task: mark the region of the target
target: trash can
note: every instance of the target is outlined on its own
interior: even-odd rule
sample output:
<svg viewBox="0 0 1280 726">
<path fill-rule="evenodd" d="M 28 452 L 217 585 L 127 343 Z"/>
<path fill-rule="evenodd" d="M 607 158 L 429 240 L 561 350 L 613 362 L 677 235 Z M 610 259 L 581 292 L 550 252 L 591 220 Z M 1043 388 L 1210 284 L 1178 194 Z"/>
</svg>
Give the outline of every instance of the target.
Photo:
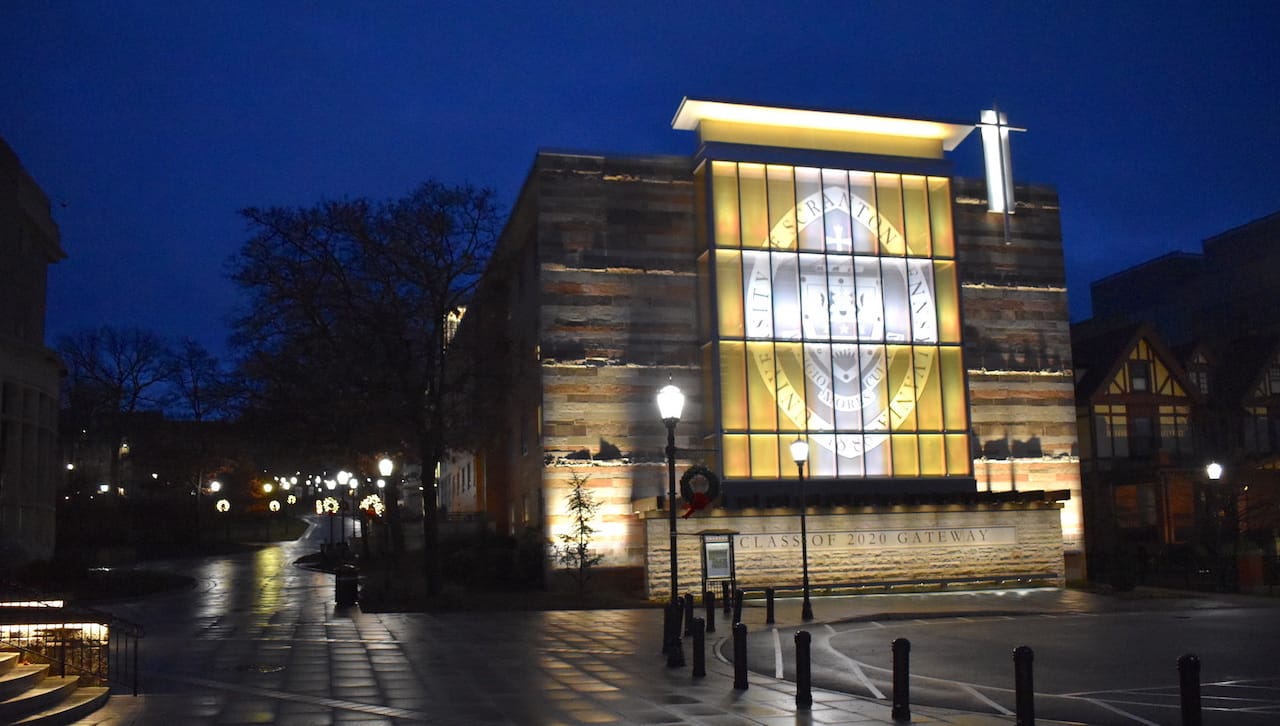
<svg viewBox="0 0 1280 726">
<path fill-rule="evenodd" d="M 341 564 L 335 571 L 335 599 L 337 606 L 346 607 L 356 604 L 358 597 L 358 583 L 359 571 L 357 566 L 353 564 Z"/>
</svg>

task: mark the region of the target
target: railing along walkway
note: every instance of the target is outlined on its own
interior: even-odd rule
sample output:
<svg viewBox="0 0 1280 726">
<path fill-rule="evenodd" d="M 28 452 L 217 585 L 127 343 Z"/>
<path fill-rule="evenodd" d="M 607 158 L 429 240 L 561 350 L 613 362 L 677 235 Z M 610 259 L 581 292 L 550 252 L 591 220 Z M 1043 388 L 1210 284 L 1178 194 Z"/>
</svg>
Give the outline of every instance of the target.
<svg viewBox="0 0 1280 726">
<path fill-rule="evenodd" d="M 19 651 L 28 659 L 51 664 L 59 676 L 77 675 L 88 685 L 116 684 L 131 691 L 136 696 L 139 692 L 138 644 L 144 633 L 142 626 L 111 614 L 81 606 L 69 606 L 62 600 L 4 580 L 0 585 L 0 646 Z"/>
</svg>

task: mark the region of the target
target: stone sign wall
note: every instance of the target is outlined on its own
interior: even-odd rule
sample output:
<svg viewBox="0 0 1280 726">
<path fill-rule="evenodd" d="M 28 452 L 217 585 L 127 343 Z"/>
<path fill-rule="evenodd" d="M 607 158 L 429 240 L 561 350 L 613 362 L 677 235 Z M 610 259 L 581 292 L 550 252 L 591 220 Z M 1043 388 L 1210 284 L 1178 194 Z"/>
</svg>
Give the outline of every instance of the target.
<svg viewBox="0 0 1280 726">
<path fill-rule="evenodd" d="M 970 509 L 935 505 L 817 510 L 807 516 L 808 554 L 811 587 L 911 581 L 925 582 L 956 578 L 1010 577 L 1051 574 L 1050 584 L 1064 585 L 1060 503 L 984 505 Z M 802 580 L 802 555 L 799 514 L 791 510 L 767 510 L 750 513 L 717 512 L 677 523 L 680 590 L 694 593 L 701 587 L 700 533 L 707 530 L 732 531 L 738 585 L 747 588 L 799 586 Z M 647 589 L 650 598 L 665 599 L 670 595 L 669 525 L 662 511 L 645 512 Z"/>
</svg>

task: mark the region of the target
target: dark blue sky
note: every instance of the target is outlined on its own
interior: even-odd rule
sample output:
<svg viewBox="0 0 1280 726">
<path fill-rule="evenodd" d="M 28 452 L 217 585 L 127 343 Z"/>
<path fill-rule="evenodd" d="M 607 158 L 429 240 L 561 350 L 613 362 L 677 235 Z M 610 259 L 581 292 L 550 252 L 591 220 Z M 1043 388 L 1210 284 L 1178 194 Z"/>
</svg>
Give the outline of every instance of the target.
<svg viewBox="0 0 1280 726">
<path fill-rule="evenodd" d="M 652 2 L 460 3 L 194 2 L 62 2 L 11 0 L 0 7 L 0 131 L 52 200 L 69 258 L 51 268 L 47 339 L 99 324 L 138 325 L 169 336 L 189 335 L 221 354 L 237 296 L 223 265 L 247 234 L 236 211 L 246 206 L 308 205 L 325 198 L 400 196 L 427 178 L 494 186 L 509 205 L 540 147 L 631 153 L 690 153 L 694 136 L 669 129 L 682 96 L 713 97 L 971 122 L 994 101 L 1026 132 L 1013 139 L 1013 164 L 1016 180 L 1056 185 L 1060 193 L 1073 318 L 1088 316 L 1088 282 L 1167 251 L 1198 250 L 1201 239 L 1280 209 L 1275 173 L 1280 167 L 1280 3 L 1080 2 Z M 979 174 L 976 134 L 955 155 L 961 173 Z"/>
</svg>

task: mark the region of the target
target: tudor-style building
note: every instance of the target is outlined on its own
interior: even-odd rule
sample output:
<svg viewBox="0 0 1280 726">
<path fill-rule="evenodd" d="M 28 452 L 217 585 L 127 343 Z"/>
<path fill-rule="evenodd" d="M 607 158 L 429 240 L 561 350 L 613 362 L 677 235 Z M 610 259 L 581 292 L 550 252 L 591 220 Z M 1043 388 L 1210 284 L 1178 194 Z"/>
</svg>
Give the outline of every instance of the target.
<svg viewBox="0 0 1280 726">
<path fill-rule="evenodd" d="M 671 564 L 666 433 L 653 397 L 669 381 L 683 389 L 687 401 L 675 433 L 679 473 L 703 464 L 722 482 L 718 499 L 677 523 L 679 577 L 690 584 L 704 574 L 699 533 L 733 533 L 739 584 L 797 585 L 800 567 L 798 470 L 788 451 L 798 437 L 810 445 L 804 468 L 809 517 L 809 561 L 815 585 L 1018 580 L 1057 583 L 1082 574 L 1083 545 L 1066 292 L 1057 196 L 1051 188 L 986 182 L 955 178 L 947 155 L 976 125 L 685 99 L 672 126 L 699 136 L 693 155 L 672 157 L 540 152 L 454 343 L 473 349 L 467 360 L 488 384 L 472 393 L 476 439 L 470 452 L 453 452 L 441 473 L 442 506 L 454 513 L 474 506 L 506 533 L 532 526 L 553 542 L 568 523 L 563 500 L 575 477 L 585 476 L 600 507 L 593 546 L 609 565 L 643 567 L 650 595 L 663 597 Z"/>
<path fill-rule="evenodd" d="M 1280 303 L 1280 286 L 1269 273 L 1280 237 L 1280 212 L 1207 239 L 1202 254 L 1178 252 L 1151 260 L 1092 284 L 1094 317 L 1072 327 L 1073 355 L 1077 369 L 1077 404 L 1091 576 L 1107 579 L 1116 570 L 1122 579 L 1136 566 L 1142 575 L 1176 583 L 1231 587 L 1238 574 L 1242 588 L 1261 586 L 1254 553 L 1276 557 L 1280 516 L 1280 321 L 1272 313 Z M 1280 572 L 1266 575 L 1273 584 Z"/>
<path fill-rule="evenodd" d="M 1192 388 L 1175 355 L 1166 348 L 1154 330 L 1146 326 L 1131 326 L 1091 338 L 1073 340 L 1082 486 L 1084 490 L 1086 538 L 1089 542 L 1089 572 L 1096 578 L 1108 578 L 1121 557 L 1155 556 L 1165 545 L 1194 541 L 1197 533 L 1196 496 L 1205 474 L 1192 428 L 1192 409 L 1203 400 L 1198 390 Z"/>
</svg>

